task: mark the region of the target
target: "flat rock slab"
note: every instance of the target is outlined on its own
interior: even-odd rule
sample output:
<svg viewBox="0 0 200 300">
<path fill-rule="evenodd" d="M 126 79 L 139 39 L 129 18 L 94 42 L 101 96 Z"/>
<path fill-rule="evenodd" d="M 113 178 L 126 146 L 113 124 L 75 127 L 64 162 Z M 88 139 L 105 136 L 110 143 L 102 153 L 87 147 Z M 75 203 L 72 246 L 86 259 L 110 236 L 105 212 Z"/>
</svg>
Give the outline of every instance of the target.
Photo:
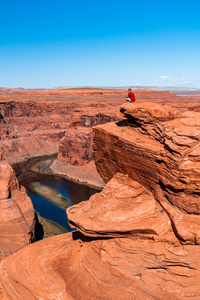
<svg viewBox="0 0 200 300">
<path fill-rule="evenodd" d="M 171 227 L 171 222 L 168 216 L 159 204 L 155 199 L 152 193 L 145 188 L 139 183 L 132 180 L 126 175 L 118 173 L 113 178 L 105 187 L 102 192 L 96 194 L 90 197 L 90 201 L 85 201 L 67 209 L 67 213 L 70 225 L 74 226 L 80 230 L 85 236 L 99 237 L 117 237 L 134 236 L 139 238 L 156 239 L 164 240 L 168 239 L 172 243 L 177 241 L 175 236 Z"/>
</svg>

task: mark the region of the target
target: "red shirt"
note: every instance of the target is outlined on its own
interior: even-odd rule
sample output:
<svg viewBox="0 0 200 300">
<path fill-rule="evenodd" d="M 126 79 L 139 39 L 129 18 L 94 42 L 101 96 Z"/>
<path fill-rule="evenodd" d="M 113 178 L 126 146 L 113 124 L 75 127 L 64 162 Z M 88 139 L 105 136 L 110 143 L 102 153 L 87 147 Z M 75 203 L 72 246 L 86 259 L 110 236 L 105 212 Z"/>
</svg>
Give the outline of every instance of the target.
<svg viewBox="0 0 200 300">
<path fill-rule="evenodd" d="M 133 92 L 129 92 L 128 95 L 128 96 L 131 100 L 132 101 L 134 102 L 135 100 L 135 96 Z"/>
</svg>

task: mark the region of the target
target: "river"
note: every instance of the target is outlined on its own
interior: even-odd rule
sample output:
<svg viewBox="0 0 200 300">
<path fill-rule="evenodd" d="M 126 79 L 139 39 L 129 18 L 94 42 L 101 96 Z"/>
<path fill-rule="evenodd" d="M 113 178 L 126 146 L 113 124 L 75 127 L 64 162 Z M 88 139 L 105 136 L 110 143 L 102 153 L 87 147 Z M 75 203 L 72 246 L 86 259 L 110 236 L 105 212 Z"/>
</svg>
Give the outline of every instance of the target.
<svg viewBox="0 0 200 300">
<path fill-rule="evenodd" d="M 45 179 L 43 180 L 37 180 L 37 182 L 40 182 L 45 185 L 50 187 L 60 194 L 68 199 L 69 207 L 82 201 L 89 200 L 90 196 L 100 191 L 98 191 L 85 185 L 78 184 L 71 181 L 59 179 Z M 39 213 L 41 217 L 45 218 L 58 224 L 68 231 L 74 230 L 68 225 L 68 221 L 65 209 L 60 208 L 51 203 L 47 200 L 41 196 L 37 194 L 32 191 L 27 187 L 29 196 L 31 199 L 35 210 Z"/>
</svg>

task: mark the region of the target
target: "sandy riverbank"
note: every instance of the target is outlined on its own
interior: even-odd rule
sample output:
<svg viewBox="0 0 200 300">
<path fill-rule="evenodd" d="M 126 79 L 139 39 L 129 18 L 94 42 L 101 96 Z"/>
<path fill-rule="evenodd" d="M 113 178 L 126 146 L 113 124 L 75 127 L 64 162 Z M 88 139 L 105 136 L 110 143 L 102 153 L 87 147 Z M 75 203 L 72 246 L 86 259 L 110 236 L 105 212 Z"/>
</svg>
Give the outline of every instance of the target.
<svg viewBox="0 0 200 300">
<path fill-rule="evenodd" d="M 51 159 L 43 161 L 42 161 L 33 166 L 32 169 L 33 171 L 44 174 L 54 176 L 59 176 L 77 183 L 86 185 L 92 188 L 93 188 L 101 190 L 105 185 L 104 181 L 102 179 L 98 173 L 95 166 L 94 162 L 91 162 L 83 166 L 76 166 L 64 163 L 55 159 Z"/>
</svg>

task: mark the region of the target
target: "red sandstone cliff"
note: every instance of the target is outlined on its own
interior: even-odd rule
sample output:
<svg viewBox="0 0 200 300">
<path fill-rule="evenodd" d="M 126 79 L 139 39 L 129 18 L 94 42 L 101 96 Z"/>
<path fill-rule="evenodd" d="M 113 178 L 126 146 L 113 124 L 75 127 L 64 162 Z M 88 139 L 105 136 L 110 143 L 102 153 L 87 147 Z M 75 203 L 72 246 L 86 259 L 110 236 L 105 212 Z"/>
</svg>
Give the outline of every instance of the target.
<svg viewBox="0 0 200 300">
<path fill-rule="evenodd" d="M 13 94 L 6 94 L 0 95 L 0 128 L 1 132 L 0 143 L 0 147 L 4 158 L 8 160 L 13 165 L 33 157 L 37 157 L 59 153 L 59 159 L 64 160 L 67 155 L 63 147 L 70 139 L 72 133 L 77 140 L 80 130 L 83 137 L 86 130 L 94 125 L 104 123 L 108 121 L 116 119 L 115 114 L 116 107 L 121 103 L 120 94 L 119 92 L 117 101 L 111 91 L 97 91 L 92 89 L 86 90 L 78 89 L 80 90 L 54 91 L 42 91 L 33 93 Z M 75 145 L 78 146 L 81 154 L 86 150 L 84 145 L 78 143 Z M 92 157 L 91 144 L 90 144 L 89 156 L 87 153 L 85 159 Z M 65 133 L 65 138 L 62 140 L 59 151 L 59 143 Z M 84 139 L 87 139 L 87 131 Z M 90 128 L 90 135 L 92 135 L 92 131 Z"/>
<path fill-rule="evenodd" d="M 19 185 L 13 169 L 4 159 L 0 163 L 0 260 L 22 248 L 29 244 L 34 234 L 35 226 L 35 214 L 33 206 L 31 200 L 28 196 L 26 191 L 24 187 L 19 187 Z"/>
<path fill-rule="evenodd" d="M 125 104 L 120 108 L 124 120 L 117 124 L 113 123 L 109 123 L 95 128 L 95 134 L 94 153 L 97 169 L 100 174 L 107 183 L 117 172 L 125 173 L 152 191 L 156 198 L 167 211 L 172 221 L 178 237 L 182 242 L 200 244 L 200 220 L 199 216 L 200 212 L 199 195 L 200 197 L 199 164 L 200 158 L 199 154 L 200 146 L 200 114 L 196 112 L 187 112 L 181 113 L 169 107 L 149 104 L 143 102 L 139 102 L 134 105 Z M 125 163 L 122 157 L 126 158 Z"/>
<path fill-rule="evenodd" d="M 103 107 L 100 109 L 91 111 L 91 107 L 77 111 L 71 115 L 71 118 L 69 124 L 69 128 L 66 132 L 64 137 L 60 140 L 59 150 L 57 159 L 66 163 L 76 165 L 83 165 L 90 162 L 93 158 L 92 146 L 93 142 L 93 132 L 92 127 L 96 125 L 102 124 L 113 121 L 119 119 L 115 115 L 114 110 L 108 111 L 108 107 Z M 102 111 L 98 114 L 98 110 Z"/>
<path fill-rule="evenodd" d="M 71 207 L 67 211 L 70 224 L 80 231 L 50 238 L 28 246 L 3 261 L 0 266 L 0 281 L 5 299 L 85 299 L 92 300 L 99 299 L 116 300 L 149 299 L 200 299 L 200 244 L 199 189 L 200 185 L 199 178 L 200 169 L 199 162 L 199 140 L 200 122 L 199 113 L 187 112 L 181 112 L 173 108 L 150 103 L 138 102 L 132 104 L 124 104 L 120 110 L 121 121 L 95 126 L 94 155 L 98 171 L 107 183 L 102 193 L 91 196 L 90 200 Z"/>
</svg>

